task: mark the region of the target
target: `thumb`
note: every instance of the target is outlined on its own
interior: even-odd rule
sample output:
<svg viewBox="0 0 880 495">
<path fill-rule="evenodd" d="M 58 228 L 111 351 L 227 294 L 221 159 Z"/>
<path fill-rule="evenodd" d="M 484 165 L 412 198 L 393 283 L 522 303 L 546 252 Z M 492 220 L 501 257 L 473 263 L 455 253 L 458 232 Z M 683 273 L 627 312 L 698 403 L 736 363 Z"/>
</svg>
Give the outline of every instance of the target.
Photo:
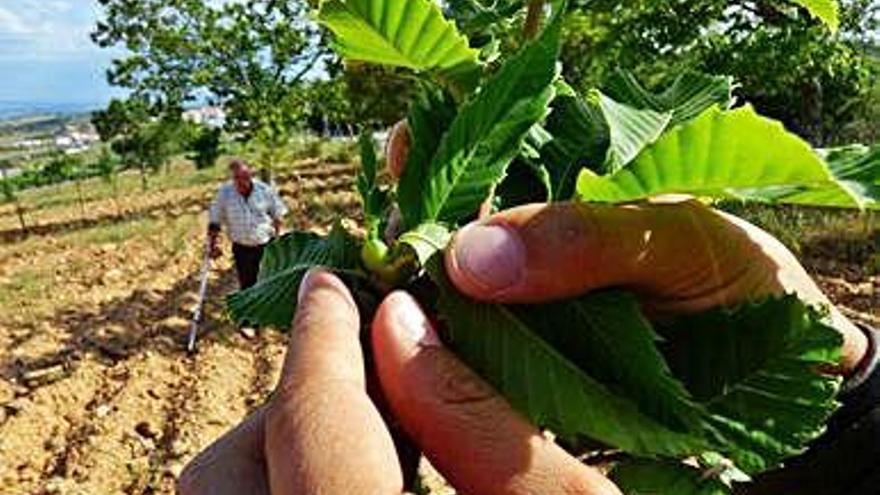
<svg viewBox="0 0 880 495">
<path fill-rule="evenodd" d="M 532 204 L 501 212 L 484 221 L 467 226 L 456 235 L 447 253 L 446 264 L 450 278 L 460 290 L 478 299 L 515 303 L 538 302 L 578 295 L 592 289 L 620 286 L 633 290 L 651 302 L 662 302 L 664 307 L 717 304 L 752 290 L 779 289 L 774 287 L 751 287 L 767 283 L 765 274 L 779 271 L 773 264 L 781 257 L 765 252 L 767 247 L 785 250 L 767 234 L 744 222 L 737 223 L 699 203 L 690 201 L 671 204 L 650 204 L 619 206 L 574 203 Z"/>
</svg>

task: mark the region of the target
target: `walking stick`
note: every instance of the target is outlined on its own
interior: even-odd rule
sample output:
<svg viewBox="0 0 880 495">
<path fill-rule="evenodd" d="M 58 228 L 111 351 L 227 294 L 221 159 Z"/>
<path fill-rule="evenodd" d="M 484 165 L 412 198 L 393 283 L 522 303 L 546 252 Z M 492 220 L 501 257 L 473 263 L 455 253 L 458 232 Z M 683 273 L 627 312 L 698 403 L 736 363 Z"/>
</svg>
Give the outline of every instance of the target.
<svg viewBox="0 0 880 495">
<path fill-rule="evenodd" d="M 197 304 L 193 312 L 187 344 L 187 352 L 192 354 L 195 350 L 195 344 L 198 331 L 198 327 L 202 319 L 202 311 L 204 304 L 207 290 L 207 286 L 211 262 L 210 247 L 207 241 L 205 245 L 203 260 L 201 268 L 199 291 Z"/>
</svg>

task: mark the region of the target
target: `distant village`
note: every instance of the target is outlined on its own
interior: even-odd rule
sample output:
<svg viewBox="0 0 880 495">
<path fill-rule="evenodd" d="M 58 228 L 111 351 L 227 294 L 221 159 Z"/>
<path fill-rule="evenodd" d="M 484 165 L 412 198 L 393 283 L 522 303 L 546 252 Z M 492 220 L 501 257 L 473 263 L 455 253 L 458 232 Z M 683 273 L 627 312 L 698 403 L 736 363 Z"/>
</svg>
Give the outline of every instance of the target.
<svg viewBox="0 0 880 495">
<path fill-rule="evenodd" d="M 101 139 L 90 122 L 79 122 L 74 124 L 67 124 L 53 135 L 47 136 L 23 138 L 10 143 L 8 147 L 28 154 L 42 154 L 47 149 L 53 148 L 68 154 L 77 154 L 87 150 Z"/>
<path fill-rule="evenodd" d="M 93 125 L 86 119 L 80 119 L 75 121 L 63 124 L 59 129 L 53 132 L 35 136 L 22 137 L 13 141 L 5 143 L 4 148 L 8 151 L 13 151 L 22 158 L 26 159 L 44 154 L 48 150 L 56 150 L 71 155 L 85 152 L 101 140 Z M 225 124 L 225 112 L 221 107 L 211 106 L 206 106 L 187 110 L 182 115 L 183 119 L 195 123 L 217 128 Z"/>
<path fill-rule="evenodd" d="M 101 142 L 100 137 L 89 119 L 88 114 L 81 114 L 71 118 L 60 116 L 35 117 L 31 119 L 23 119 L 22 127 L 16 131 L 16 125 L 11 125 L 6 133 L 0 132 L 0 159 L 8 164 L 4 169 L 6 176 L 18 175 L 22 170 L 15 164 L 25 163 L 58 152 L 68 155 L 76 155 L 87 151 Z M 225 112 L 222 107 L 212 106 L 205 106 L 184 111 L 181 117 L 187 121 L 215 128 L 223 127 L 226 120 Z"/>
</svg>

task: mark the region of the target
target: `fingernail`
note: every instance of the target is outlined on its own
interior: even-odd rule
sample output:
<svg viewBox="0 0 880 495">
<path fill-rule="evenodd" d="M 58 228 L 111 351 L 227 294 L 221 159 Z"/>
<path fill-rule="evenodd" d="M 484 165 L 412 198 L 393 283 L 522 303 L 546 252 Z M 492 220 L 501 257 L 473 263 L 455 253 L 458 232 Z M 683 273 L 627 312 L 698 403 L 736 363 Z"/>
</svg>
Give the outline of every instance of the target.
<svg viewBox="0 0 880 495">
<path fill-rule="evenodd" d="M 310 292 L 314 283 L 314 275 L 321 270 L 319 267 L 313 267 L 307 271 L 301 281 L 298 291 L 297 300 L 297 304 L 300 304 L 307 293 Z"/>
<path fill-rule="evenodd" d="M 405 336 L 412 342 L 420 346 L 427 347 L 437 347 L 441 345 L 440 341 L 430 322 L 416 301 L 408 294 L 401 292 L 396 295 L 397 299 L 394 309 L 394 318 L 403 331 Z"/>
<path fill-rule="evenodd" d="M 523 275 L 525 260 L 525 249 L 521 239 L 515 231 L 505 226 L 473 224 L 461 230 L 455 241 L 455 253 L 459 267 L 477 283 L 487 290 L 495 292 L 508 288 L 518 283 Z"/>
</svg>

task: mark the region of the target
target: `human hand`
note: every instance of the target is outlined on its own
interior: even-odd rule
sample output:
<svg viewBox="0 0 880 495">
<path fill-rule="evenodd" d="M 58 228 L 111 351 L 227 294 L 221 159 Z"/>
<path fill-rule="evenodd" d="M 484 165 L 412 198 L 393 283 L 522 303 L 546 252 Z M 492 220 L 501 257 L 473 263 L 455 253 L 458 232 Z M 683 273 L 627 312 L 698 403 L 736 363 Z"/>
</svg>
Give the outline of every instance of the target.
<svg viewBox="0 0 880 495">
<path fill-rule="evenodd" d="M 343 495 L 401 493 L 403 489 L 401 467 L 388 429 L 367 393 L 363 355 L 359 339 L 360 323 L 357 309 L 345 285 L 329 272 L 313 270 L 303 282 L 289 348 L 279 385 L 270 403 L 196 457 L 181 476 L 178 489 L 182 495 L 250 493 Z M 598 470 L 585 466 L 546 438 L 515 411 L 493 389 L 443 347 L 427 317 L 409 295 L 398 291 L 388 296 L 378 309 L 371 331 L 376 368 L 384 395 L 404 429 L 460 493 L 499 494 L 617 494 L 621 493 Z"/>
<path fill-rule="evenodd" d="M 219 259 L 222 255 L 222 251 L 219 245 L 218 239 L 214 236 L 209 238 L 208 245 L 208 252 L 211 259 Z"/>
<path fill-rule="evenodd" d="M 447 253 L 446 264 L 450 278 L 463 293 L 482 300 L 516 303 L 535 303 L 579 295 L 594 289 L 619 286 L 638 294 L 647 314 L 654 315 L 697 312 L 714 306 L 735 304 L 768 295 L 794 293 L 809 303 L 827 305 L 831 311 L 831 324 L 843 334 L 844 342 L 840 373 L 847 374 L 856 368 L 867 348 L 866 337 L 831 304 L 792 253 L 770 234 L 737 217 L 714 210 L 696 201 L 667 201 L 619 206 L 574 203 L 534 204 L 511 209 L 465 227 L 457 233 Z"/>
</svg>

